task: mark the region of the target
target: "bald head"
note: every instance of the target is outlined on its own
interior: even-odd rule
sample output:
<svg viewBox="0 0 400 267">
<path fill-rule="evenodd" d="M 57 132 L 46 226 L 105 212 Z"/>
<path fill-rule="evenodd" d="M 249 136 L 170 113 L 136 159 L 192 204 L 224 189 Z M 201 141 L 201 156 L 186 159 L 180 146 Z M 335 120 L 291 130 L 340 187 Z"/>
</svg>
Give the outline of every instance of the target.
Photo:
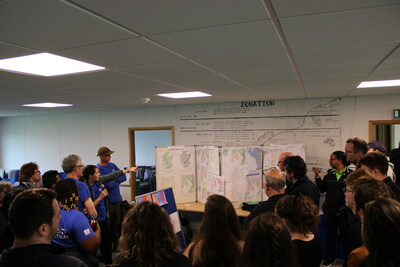
<svg viewBox="0 0 400 267">
<path fill-rule="evenodd" d="M 290 152 L 284 152 L 280 154 L 278 158 L 278 165 L 277 163 L 278 168 L 282 171 L 286 171 L 285 170 L 283 163 L 287 157 L 294 156 L 294 154 Z"/>
<path fill-rule="evenodd" d="M 286 183 L 285 175 L 279 170 L 277 169 L 271 169 L 266 173 L 265 177 L 265 181 L 266 193 L 268 197 L 278 193 L 283 193 Z"/>
</svg>

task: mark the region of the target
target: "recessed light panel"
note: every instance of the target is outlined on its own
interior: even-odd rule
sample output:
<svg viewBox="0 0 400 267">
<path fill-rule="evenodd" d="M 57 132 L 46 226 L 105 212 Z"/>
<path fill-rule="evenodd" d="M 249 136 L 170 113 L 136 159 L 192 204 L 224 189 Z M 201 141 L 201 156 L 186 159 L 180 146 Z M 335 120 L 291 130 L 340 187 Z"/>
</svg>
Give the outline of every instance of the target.
<svg viewBox="0 0 400 267">
<path fill-rule="evenodd" d="M 400 79 L 395 79 L 397 80 L 390 80 L 372 81 L 366 81 L 361 83 L 356 87 L 359 88 L 370 88 L 383 87 L 387 87 L 400 86 Z"/>
<path fill-rule="evenodd" d="M 69 104 L 55 103 L 51 103 L 47 102 L 45 103 L 41 103 L 27 104 L 23 104 L 22 106 L 28 107 L 32 107 L 49 108 L 66 107 L 73 106 L 73 104 Z"/>
<path fill-rule="evenodd" d="M 158 96 L 170 98 L 187 98 L 204 97 L 208 97 L 212 95 L 208 94 L 202 92 L 196 91 L 192 92 L 188 92 L 176 93 L 158 94 Z"/>
<path fill-rule="evenodd" d="M 37 54 L 5 59 L 0 60 L 0 70 L 3 70 L 21 73 L 24 74 L 30 74 L 44 76 L 48 77 L 53 76 L 70 74 L 106 69 L 103 67 L 99 66 L 68 58 L 48 53 L 41 53 Z"/>
</svg>

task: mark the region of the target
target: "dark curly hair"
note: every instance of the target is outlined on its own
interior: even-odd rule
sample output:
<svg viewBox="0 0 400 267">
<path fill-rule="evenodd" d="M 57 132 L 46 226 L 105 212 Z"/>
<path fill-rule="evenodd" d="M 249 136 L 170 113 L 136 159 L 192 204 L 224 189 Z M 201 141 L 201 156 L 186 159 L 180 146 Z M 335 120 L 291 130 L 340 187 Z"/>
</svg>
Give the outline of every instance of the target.
<svg viewBox="0 0 400 267">
<path fill-rule="evenodd" d="M 57 182 L 55 189 L 57 196 L 56 198 L 59 204 L 60 208 L 68 211 L 72 209 L 78 210 L 77 204 L 79 200 L 78 189 L 76 183 L 71 179 L 64 179 Z"/>
<path fill-rule="evenodd" d="M 21 166 L 20 171 L 20 182 L 30 182 L 30 178 L 34 175 L 36 169 L 40 168 L 39 167 L 36 163 L 32 162 L 30 162 Z"/>
<path fill-rule="evenodd" d="M 249 227 L 246 233 L 244 248 L 240 267 L 260 267 L 264 266 L 275 267 L 290 267 L 297 266 L 295 259 L 295 255 L 296 253 L 293 247 L 289 230 L 286 224 L 276 215 L 272 213 L 265 213 L 258 216 L 250 222 Z"/>
<path fill-rule="evenodd" d="M 319 220 L 319 212 L 318 208 L 309 197 L 302 195 L 297 196 L 295 195 L 290 195 L 279 199 L 275 207 L 277 215 L 282 218 L 287 220 L 289 228 L 291 232 L 295 232 L 303 234 L 307 237 L 308 235 L 316 230 Z"/>
<path fill-rule="evenodd" d="M 135 260 L 135 266 L 142 267 L 156 267 L 160 266 L 162 259 L 171 258 L 173 253 L 180 253 L 178 239 L 174 231 L 169 217 L 163 209 L 158 204 L 145 201 L 136 205 L 133 209 L 129 210 L 122 223 L 122 233 L 119 242 L 120 253 L 117 256 L 116 262 L 120 263 L 129 260 Z"/>
</svg>

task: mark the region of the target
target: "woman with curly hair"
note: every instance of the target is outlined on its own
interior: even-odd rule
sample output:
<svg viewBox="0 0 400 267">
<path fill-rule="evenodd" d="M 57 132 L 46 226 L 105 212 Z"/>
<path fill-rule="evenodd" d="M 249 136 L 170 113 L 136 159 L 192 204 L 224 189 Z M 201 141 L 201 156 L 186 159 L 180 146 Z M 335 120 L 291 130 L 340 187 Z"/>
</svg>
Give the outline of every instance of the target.
<svg viewBox="0 0 400 267">
<path fill-rule="evenodd" d="M 123 221 L 122 226 L 122 233 L 119 242 L 119 247 L 120 251 L 116 259 L 117 266 L 124 267 L 132 266 L 143 267 L 191 267 L 190 261 L 184 256 L 180 252 L 178 239 L 174 231 L 169 217 L 163 209 L 157 204 L 145 201 L 138 204 L 128 212 Z"/>
<path fill-rule="evenodd" d="M 225 267 L 234 267 L 239 266 L 240 259 L 242 252 L 244 243 L 241 239 L 241 229 L 238 217 L 232 204 L 227 198 L 221 195 L 212 195 L 207 198 L 205 206 L 205 211 L 198 236 L 189 246 L 186 250 L 184 254 L 188 256 L 194 267 L 206 266 Z"/>
<path fill-rule="evenodd" d="M 314 234 L 317 228 L 319 217 L 319 213 L 318 208 L 311 199 L 303 195 L 296 196 L 294 195 L 290 195 L 280 199 L 276 205 L 276 214 L 281 218 L 282 218 L 289 228 L 291 234 L 292 242 L 296 248 L 299 259 L 300 266 L 305 267 L 319 267 L 322 260 L 322 243 L 318 236 Z"/>
<path fill-rule="evenodd" d="M 246 232 L 245 242 L 241 264 L 242 267 L 292 267 L 297 266 L 297 263 L 291 241 L 291 236 L 288 228 L 284 222 L 276 215 L 272 213 L 264 213 L 250 222 L 248 230 Z"/>
<path fill-rule="evenodd" d="M 29 162 L 21 166 L 20 170 L 19 185 L 21 187 L 34 188 L 38 188 L 41 186 L 42 182 L 41 177 L 41 173 L 37 164 L 33 162 Z"/>
</svg>

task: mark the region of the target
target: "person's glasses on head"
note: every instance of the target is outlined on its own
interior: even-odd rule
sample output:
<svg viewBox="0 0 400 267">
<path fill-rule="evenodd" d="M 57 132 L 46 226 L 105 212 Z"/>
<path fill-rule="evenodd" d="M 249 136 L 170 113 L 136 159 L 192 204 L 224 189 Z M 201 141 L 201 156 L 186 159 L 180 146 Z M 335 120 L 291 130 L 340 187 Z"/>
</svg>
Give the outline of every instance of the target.
<svg viewBox="0 0 400 267">
<path fill-rule="evenodd" d="M 263 172 L 264 175 L 268 175 L 267 174 L 270 170 L 274 169 L 278 170 L 278 168 L 276 167 L 269 167 L 271 168 L 264 169 Z"/>
</svg>

